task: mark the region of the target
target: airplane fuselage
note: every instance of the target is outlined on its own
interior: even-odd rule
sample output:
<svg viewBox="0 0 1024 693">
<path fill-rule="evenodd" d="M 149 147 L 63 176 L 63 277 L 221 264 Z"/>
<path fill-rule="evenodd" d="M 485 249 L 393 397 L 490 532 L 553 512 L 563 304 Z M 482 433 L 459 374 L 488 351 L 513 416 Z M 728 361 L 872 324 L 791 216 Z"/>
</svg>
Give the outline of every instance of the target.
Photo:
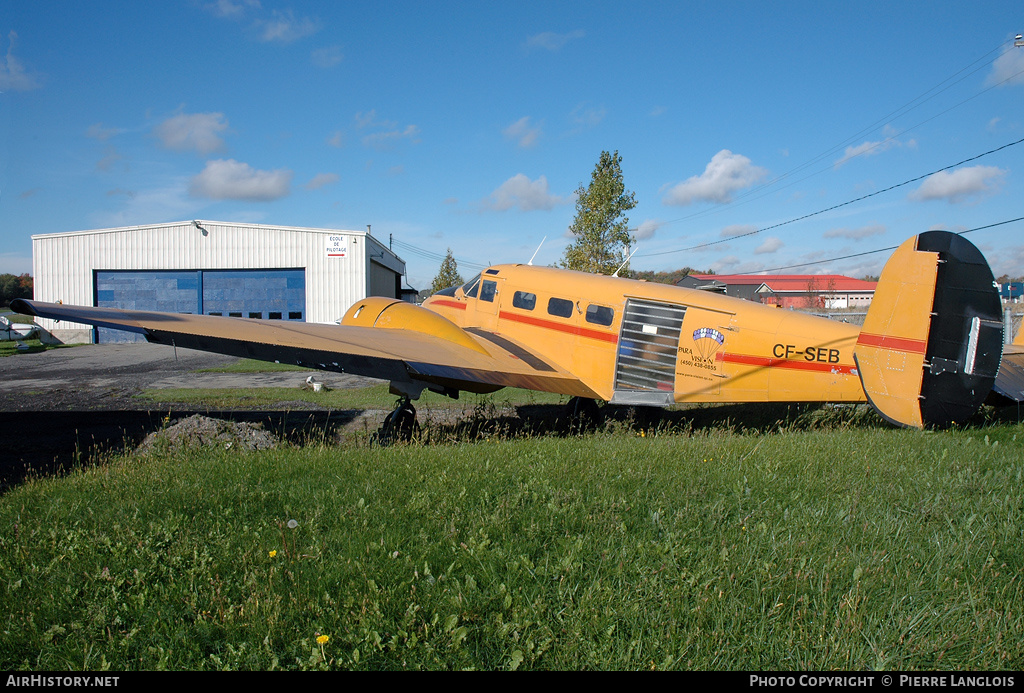
<svg viewBox="0 0 1024 693">
<path fill-rule="evenodd" d="M 708 292 L 666 285 L 528 265 L 500 265 L 489 268 L 462 287 L 429 297 L 422 305 L 469 331 L 529 347 L 530 354 L 572 372 L 603 399 L 616 403 L 664 406 L 676 402 L 755 401 L 801 401 L 866 402 L 852 354 L 859 332 L 856 326 Z"/>
</svg>

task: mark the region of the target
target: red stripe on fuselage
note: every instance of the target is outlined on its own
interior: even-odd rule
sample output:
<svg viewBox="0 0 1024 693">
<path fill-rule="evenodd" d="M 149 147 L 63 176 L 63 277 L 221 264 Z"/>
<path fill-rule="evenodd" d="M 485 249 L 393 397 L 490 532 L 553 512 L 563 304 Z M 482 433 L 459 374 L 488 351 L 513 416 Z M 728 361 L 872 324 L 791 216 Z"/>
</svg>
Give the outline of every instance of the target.
<svg viewBox="0 0 1024 693">
<path fill-rule="evenodd" d="M 543 319 L 527 315 L 501 311 L 498 319 L 516 322 L 590 338 L 608 342 L 614 344 L 618 342 L 616 334 Z"/>
<path fill-rule="evenodd" d="M 467 304 L 462 302 L 435 298 L 431 301 L 431 305 L 435 305 L 453 308 L 460 310 L 466 310 Z"/>
<path fill-rule="evenodd" d="M 770 368 L 777 368 L 846 375 L 856 375 L 856 367 L 849 365 L 783 359 L 732 353 L 716 354 L 716 360 L 743 365 Z"/>
<path fill-rule="evenodd" d="M 862 345 L 883 348 L 885 349 L 924 354 L 927 346 L 926 341 L 883 335 L 864 333 L 862 332 L 858 337 L 857 344 Z"/>
</svg>

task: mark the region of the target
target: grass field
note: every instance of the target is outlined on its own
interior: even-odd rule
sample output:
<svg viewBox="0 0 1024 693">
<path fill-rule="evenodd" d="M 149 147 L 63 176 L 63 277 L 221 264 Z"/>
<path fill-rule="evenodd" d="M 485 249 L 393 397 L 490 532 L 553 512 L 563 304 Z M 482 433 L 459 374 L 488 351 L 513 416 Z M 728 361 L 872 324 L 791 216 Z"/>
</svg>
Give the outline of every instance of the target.
<svg viewBox="0 0 1024 693">
<path fill-rule="evenodd" d="M 220 446 L 121 455 L 65 478 L 32 480 L 0 497 L 0 669 L 114 669 L 845 669 L 1020 669 L 1024 663 L 1024 548 L 1024 425 L 996 424 L 935 433 L 893 430 L 869 416 L 825 415 L 757 427 L 729 424 L 665 430 L 618 425 L 584 437 L 551 435 L 377 448 L 358 441 L 337 447 L 315 444 L 249 453 Z"/>
<path fill-rule="evenodd" d="M 271 407 L 281 402 L 298 401 L 314 404 L 323 409 L 337 410 L 346 409 L 392 409 L 398 397 L 390 394 L 387 382 L 374 386 L 362 388 L 340 388 L 318 392 L 292 387 L 221 388 L 217 389 L 195 388 L 163 388 L 146 390 L 140 395 L 140 399 L 156 402 L 172 402 L 185 405 L 213 408 L 249 407 L 262 408 Z M 499 408 L 506 405 L 539 404 L 556 404 L 568 400 L 563 396 L 511 388 L 507 388 L 485 396 L 480 396 L 464 393 L 458 401 L 426 390 L 416 404 L 416 409 L 459 409 L 472 408 L 478 404 Z"/>
</svg>

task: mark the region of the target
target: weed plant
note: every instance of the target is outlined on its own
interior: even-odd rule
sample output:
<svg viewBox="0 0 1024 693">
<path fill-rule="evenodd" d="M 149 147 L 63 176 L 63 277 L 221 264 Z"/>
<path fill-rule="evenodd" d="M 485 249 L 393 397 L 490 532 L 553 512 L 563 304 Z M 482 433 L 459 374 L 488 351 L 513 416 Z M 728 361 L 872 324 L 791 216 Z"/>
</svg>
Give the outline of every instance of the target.
<svg viewBox="0 0 1024 693">
<path fill-rule="evenodd" d="M 1024 665 L 1024 594 L 1020 577 L 1024 562 L 1024 426 L 1003 424 L 932 433 L 892 430 L 855 410 L 809 410 L 757 426 L 719 419 L 715 426 L 688 425 L 675 420 L 647 426 L 625 416 L 588 435 L 542 435 L 487 427 L 426 426 L 421 441 L 381 449 L 357 440 L 338 446 L 319 443 L 251 453 L 215 447 L 180 450 L 157 446 L 145 455 L 124 455 L 62 479 L 35 479 L 0 497 L 0 668 L 42 670 L 109 669 L 865 669 L 1019 669 Z M 710 413 L 696 408 L 689 419 L 698 423 Z"/>
</svg>

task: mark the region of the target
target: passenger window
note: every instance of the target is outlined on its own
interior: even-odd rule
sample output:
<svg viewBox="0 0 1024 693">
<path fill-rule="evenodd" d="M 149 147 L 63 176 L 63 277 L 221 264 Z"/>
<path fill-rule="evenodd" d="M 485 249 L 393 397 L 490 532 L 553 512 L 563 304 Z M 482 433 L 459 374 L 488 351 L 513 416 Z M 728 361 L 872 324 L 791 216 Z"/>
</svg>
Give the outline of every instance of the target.
<svg viewBox="0 0 1024 693">
<path fill-rule="evenodd" d="M 495 297 L 497 284 L 493 281 L 486 280 L 482 282 L 480 292 L 480 300 L 489 302 L 493 302 Z"/>
<path fill-rule="evenodd" d="M 463 291 L 465 296 L 468 297 L 476 298 L 480 280 L 480 275 L 478 274 L 465 284 L 463 286 Z"/>
<path fill-rule="evenodd" d="M 614 310 L 609 307 L 590 304 L 586 312 L 586 321 L 590 323 L 606 326 L 610 326 L 614 318 Z"/>
<path fill-rule="evenodd" d="M 548 313 L 559 317 L 568 318 L 572 316 L 573 306 L 572 301 L 558 298 L 551 298 L 548 302 Z"/>
<path fill-rule="evenodd" d="M 515 291 L 513 298 L 513 305 L 514 307 L 526 310 L 534 310 L 536 303 L 536 294 L 520 291 Z"/>
</svg>

